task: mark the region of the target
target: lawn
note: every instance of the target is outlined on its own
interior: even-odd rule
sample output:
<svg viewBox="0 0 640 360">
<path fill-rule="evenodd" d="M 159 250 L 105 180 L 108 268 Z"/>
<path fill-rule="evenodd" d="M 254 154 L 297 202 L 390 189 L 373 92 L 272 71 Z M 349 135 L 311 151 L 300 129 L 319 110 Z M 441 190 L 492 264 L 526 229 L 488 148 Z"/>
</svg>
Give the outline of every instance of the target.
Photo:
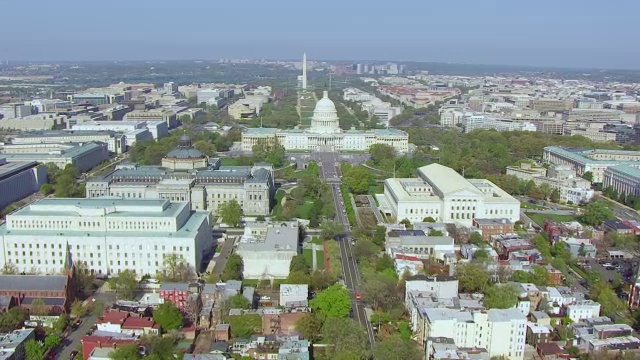
<svg viewBox="0 0 640 360">
<path fill-rule="evenodd" d="M 376 196 L 374 195 L 376 194 L 380 194 L 384 193 L 384 185 L 382 184 L 378 184 L 371 186 L 369 186 L 368 195 Z"/>
<path fill-rule="evenodd" d="M 561 215 L 549 214 L 533 213 L 525 212 L 525 214 L 533 220 L 537 224 L 541 227 L 544 225 L 544 219 L 548 219 L 555 222 L 566 222 L 575 221 L 578 219 L 572 215 Z"/>
<path fill-rule="evenodd" d="M 319 245 L 323 245 L 324 241 L 318 236 L 313 236 L 310 242 L 310 243 Z"/>
<path fill-rule="evenodd" d="M 286 194 L 284 190 L 277 190 L 277 191 L 274 197 L 275 204 L 273 209 L 272 211 L 272 215 L 277 216 L 279 215 L 282 210 L 282 200 L 285 196 Z"/>
<path fill-rule="evenodd" d="M 303 219 L 309 219 L 311 210 L 313 207 L 313 202 L 308 201 L 307 199 L 304 200 L 306 201 L 297 208 L 297 216 Z"/>
<path fill-rule="evenodd" d="M 237 159 L 232 157 L 221 157 L 221 165 L 224 166 L 237 166 L 238 164 Z"/>
<path fill-rule="evenodd" d="M 307 264 L 309 265 L 309 267 L 313 269 L 313 258 L 312 249 L 303 249 L 303 255 Z M 318 270 L 320 270 L 324 269 L 324 251 L 317 251 L 316 254 L 316 265 Z"/>
</svg>

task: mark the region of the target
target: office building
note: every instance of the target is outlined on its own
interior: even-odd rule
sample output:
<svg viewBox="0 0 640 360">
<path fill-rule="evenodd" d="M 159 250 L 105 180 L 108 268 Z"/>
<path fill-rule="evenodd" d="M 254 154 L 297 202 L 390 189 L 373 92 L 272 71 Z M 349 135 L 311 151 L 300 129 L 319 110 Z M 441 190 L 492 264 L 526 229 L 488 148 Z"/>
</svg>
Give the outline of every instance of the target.
<svg viewBox="0 0 640 360">
<path fill-rule="evenodd" d="M 629 165 L 640 164 L 640 151 L 611 150 L 601 149 L 566 148 L 557 146 L 544 147 L 543 159 L 548 163 L 559 165 L 569 165 L 576 172 L 577 176 L 581 176 L 586 172 L 591 172 L 593 175 L 593 183 L 599 183 L 604 181 L 604 173 L 607 168 L 619 165 Z"/>
<path fill-rule="evenodd" d="M 14 202 L 22 199 L 30 195 L 35 192 L 39 191 L 40 187 L 47 182 L 46 166 L 34 161 L 18 162 L 7 162 L 5 158 L 0 157 L 0 209 Z"/>
<path fill-rule="evenodd" d="M 109 152 L 116 154 L 123 154 L 126 150 L 126 135 L 120 134 L 110 131 L 85 131 L 63 130 L 55 130 L 51 131 L 38 131 L 23 133 L 11 137 L 11 144 L 40 144 L 73 143 L 98 142 L 107 144 Z"/>
<path fill-rule="evenodd" d="M 296 129 L 290 130 L 281 130 L 274 128 L 247 128 L 242 135 L 242 150 L 251 151 L 254 145 L 264 141 L 277 141 L 288 150 L 350 151 L 367 151 L 372 144 L 386 144 L 393 147 L 399 153 L 408 153 L 408 135 L 403 131 L 395 129 L 377 129 L 364 131 L 354 130 L 342 130 L 339 126 L 339 121 L 335 105 L 328 97 L 328 92 L 324 91 L 323 99 L 319 100 L 315 107 L 310 128 L 305 130 Z"/>
<path fill-rule="evenodd" d="M 15 162 L 36 161 L 43 164 L 52 163 L 62 169 L 68 164 L 74 165 L 79 172 L 84 172 L 109 159 L 109 153 L 107 144 L 95 142 L 88 142 L 81 144 L 72 143 L 66 144 L 62 143 L 46 144 L 10 144 L 0 145 L 0 157 L 4 157 L 7 162 Z"/>
<path fill-rule="evenodd" d="M 245 224 L 244 234 L 238 241 L 236 253 L 242 257 L 244 265 L 243 276 L 248 279 L 259 279 L 263 280 L 272 279 L 283 279 L 288 277 L 290 263 L 292 258 L 300 253 L 299 244 L 299 226 L 297 222 L 253 222 Z"/>
<path fill-rule="evenodd" d="M 246 215 L 268 215 L 270 211 L 270 204 L 274 191 L 273 168 L 271 164 L 258 163 L 253 166 L 221 166 L 220 159 L 207 157 L 192 147 L 191 140 L 183 135 L 178 146 L 163 158 L 161 166 L 140 166 L 131 164 L 118 166 L 115 171 L 103 177 L 89 180 L 86 185 L 86 198 L 110 197 L 154 199 L 168 199 L 174 201 L 189 201 L 194 210 L 207 210 L 215 212 L 219 205 L 234 199 L 239 203 Z"/>
<path fill-rule="evenodd" d="M 513 360 L 520 360 L 524 358 L 527 318 L 516 308 L 504 309 L 492 309 L 484 311 L 474 311 L 440 308 L 425 308 L 423 312 L 425 320 L 424 324 L 426 339 L 442 337 L 452 339 L 457 347 L 486 349 L 490 357 L 502 357 Z M 430 354 L 426 353 L 429 359 Z"/>
<path fill-rule="evenodd" d="M 199 271 L 204 251 L 209 251 L 213 245 L 211 230 L 211 214 L 204 211 L 190 211 L 189 202 L 172 202 L 168 200 L 124 199 L 105 198 L 101 199 L 79 199 L 45 198 L 8 215 L 4 224 L 0 225 L 0 236 L 3 252 L 0 262 L 1 267 L 10 262 L 15 264 L 19 271 L 38 271 L 42 273 L 58 272 L 64 266 L 68 251 L 76 263 L 82 261 L 93 274 L 111 275 L 126 270 L 134 270 L 139 277 L 146 274 L 154 275 L 163 269 L 163 255 L 175 253 L 183 258 L 194 270 Z"/>
<path fill-rule="evenodd" d="M 27 105 L 23 103 L 9 103 L 0 105 L 0 118 L 5 119 L 11 119 L 20 118 L 32 115 L 31 106 Z"/>
<path fill-rule="evenodd" d="M 398 178 L 386 179 L 384 183 L 384 194 L 376 194 L 380 205 L 380 209 L 393 218 L 398 222 L 407 219 L 412 222 L 419 222 L 428 217 L 434 218 L 437 222 L 456 223 L 467 226 L 471 226 L 475 218 L 490 219 L 503 218 L 513 222 L 518 221 L 520 216 L 520 202 L 489 181 L 482 179 L 466 179 L 452 169 L 438 164 L 431 164 L 418 169 L 418 178 Z"/>
</svg>

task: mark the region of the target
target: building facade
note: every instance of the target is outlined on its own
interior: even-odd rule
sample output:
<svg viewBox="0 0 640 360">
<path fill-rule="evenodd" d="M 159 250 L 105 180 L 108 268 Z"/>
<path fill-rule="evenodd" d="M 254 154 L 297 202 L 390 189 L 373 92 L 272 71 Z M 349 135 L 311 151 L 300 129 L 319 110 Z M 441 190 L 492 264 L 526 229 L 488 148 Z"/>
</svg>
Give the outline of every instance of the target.
<svg viewBox="0 0 640 360">
<path fill-rule="evenodd" d="M 242 150 L 247 151 L 252 151 L 253 146 L 265 141 L 278 141 L 286 150 L 353 151 L 367 151 L 372 144 L 385 144 L 391 146 L 399 153 L 408 153 L 408 136 L 405 132 L 395 129 L 377 129 L 364 131 L 354 130 L 343 131 L 339 126 L 339 121 L 335 105 L 328 97 L 329 92 L 325 91 L 323 97 L 316 105 L 312 119 L 311 128 L 304 130 L 299 129 L 287 130 L 281 130 L 274 128 L 251 128 L 244 130 L 242 138 Z"/>
<path fill-rule="evenodd" d="M 611 150 L 599 149 L 586 149 L 566 148 L 555 146 L 544 147 L 544 152 L 543 157 L 546 162 L 557 165 L 569 165 L 575 172 L 578 176 L 582 176 L 585 172 L 591 172 L 593 175 L 593 182 L 598 183 L 603 182 L 605 170 L 610 167 L 621 165 L 629 165 L 640 164 L 640 151 Z"/>
<path fill-rule="evenodd" d="M 189 201 L 194 210 L 209 210 L 215 212 L 218 206 L 234 199 L 239 203 L 246 215 L 268 215 L 274 191 L 273 169 L 271 164 L 258 163 L 253 166 L 221 166 L 221 161 L 216 158 L 208 158 L 191 146 L 191 139 L 183 136 L 177 148 L 170 152 L 162 160 L 162 166 L 148 166 L 124 165 L 117 167 L 115 171 L 101 178 L 89 180 L 86 185 L 86 198 L 113 197 L 144 199 L 168 199 L 172 201 Z"/>
<path fill-rule="evenodd" d="M 99 142 L 107 144 L 109 152 L 117 154 L 123 154 L 126 150 L 126 135 L 120 134 L 110 131 L 87 131 L 61 130 L 59 131 L 47 131 L 23 133 L 12 137 L 11 144 L 44 144 L 67 143 Z"/>
<path fill-rule="evenodd" d="M 107 144 L 96 142 L 88 142 L 80 144 L 75 143 L 69 144 L 60 143 L 46 144 L 20 144 L 0 145 L 0 157 L 4 157 L 7 162 L 15 162 L 36 161 L 43 164 L 52 163 L 62 169 L 69 164 L 75 166 L 78 171 L 83 172 L 91 169 L 97 165 L 109 159 L 109 152 Z"/>
<path fill-rule="evenodd" d="M 46 167 L 34 161 L 28 162 L 14 162 L 8 163 L 4 158 L 0 157 L 0 209 L 1 209 L 13 202 L 17 201 L 28 196 L 33 193 L 39 191 L 40 187 L 47 182 Z"/>
<path fill-rule="evenodd" d="M 163 269 L 163 255 L 174 253 L 183 258 L 195 271 L 199 271 L 203 255 L 213 247 L 210 212 L 190 211 L 189 202 L 171 202 L 167 200 L 127 199 L 104 198 L 100 199 L 79 199 L 45 198 L 7 216 L 4 224 L 0 225 L 0 239 L 3 249 L 0 265 L 12 263 L 22 272 L 37 270 L 42 273 L 57 273 L 63 268 L 69 252 L 74 260 L 83 262 L 91 273 L 106 275 L 115 274 L 125 270 L 133 270 L 139 277 L 146 274 L 154 275 Z"/>
<path fill-rule="evenodd" d="M 456 223 L 467 226 L 471 226 L 475 218 L 490 219 L 505 219 L 514 222 L 520 219 L 520 202 L 489 181 L 482 179 L 466 179 L 452 169 L 438 164 L 431 164 L 418 169 L 418 178 L 386 179 L 384 185 L 384 194 L 376 195 L 382 210 L 389 215 L 394 217 L 397 222 L 407 219 L 412 222 L 419 222 L 428 217 L 434 218 L 437 222 Z"/>
</svg>

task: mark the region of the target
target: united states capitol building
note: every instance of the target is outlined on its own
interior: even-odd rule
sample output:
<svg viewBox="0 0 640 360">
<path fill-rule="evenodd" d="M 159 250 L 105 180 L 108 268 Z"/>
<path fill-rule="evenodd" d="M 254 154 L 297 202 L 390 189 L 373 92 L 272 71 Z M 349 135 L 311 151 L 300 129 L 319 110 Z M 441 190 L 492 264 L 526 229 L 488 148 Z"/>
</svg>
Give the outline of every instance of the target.
<svg viewBox="0 0 640 360">
<path fill-rule="evenodd" d="M 209 158 L 192 146 L 190 137 L 184 136 L 180 140 L 179 145 L 162 159 L 161 166 L 142 166 L 133 164 L 121 165 L 105 176 L 91 180 L 86 183 L 86 198 L 95 198 L 108 196 L 126 199 L 163 199 L 182 202 L 190 202 L 193 210 L 207 210 L 215 212 L 219 205 L 234 199 L 240 204 L 246 215 L 268 215 L 270 211 L 270 201 L 274 192 L 273 166 L 267 163 L 257 163 L 252 166 L 222 166 L 219 158 Z"/>
<path fill-rule="evenodd" d="M 324 91 L 323 98 L 316 103 L 310 128 L 302 129 L 280 130 L 276 128 L 248 128 L 242 135 L 242 151 L 252 151 L 253 146 L 261 142 L 277 140 L 286 150 L 325 151 L 367 151 L 372 144 L 385 144 L 391 146 L 399 153 L 408 153 L 408 136 L 406 132 L 397 129 L 349 130 L 342 130 L 339 126 L 339 120 L 334 102 L 328 98 L 328 92 Z"/>
</svg>

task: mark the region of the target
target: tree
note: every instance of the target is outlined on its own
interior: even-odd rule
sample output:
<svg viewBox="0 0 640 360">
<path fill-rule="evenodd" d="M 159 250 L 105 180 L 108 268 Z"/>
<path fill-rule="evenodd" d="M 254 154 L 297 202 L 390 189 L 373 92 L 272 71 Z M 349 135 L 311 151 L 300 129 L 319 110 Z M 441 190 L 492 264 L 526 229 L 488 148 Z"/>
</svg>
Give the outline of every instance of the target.
<svg viewBox="0 0 640 360">
<path fill-rule="evenodd" d="M 404 227 L 408 230 L 412 230 L 413 229 L 413 225 L 412 225 L 410 220 L 406 218 L 405 218 L 398 223 L 406 226 Z"/>
<path fill-rule="evenodd" d="M 311 269 L 305 258 L 303 254 L 298 254 L 291 259 L 289 271 L 292 272 L 300 272 L 305 274 L 309 274 L 311 270 Z"/>
<path fill-rule="evenodd" d="M 428 236 L 444 236 L 444 234 L 441 230 L 431 229 L 430 229 L 428 233 Z"/>
<path fill-rule="evenodd" d="M 225 281 L 232 280 L 242 280 L 244 267 L 243 260 L 241 256 L 235 253 L 228 256 L 226 263 L 222 273 L 221 280 Z"/>
<path fill-rule="evenodd" d="M 247 338 L 251 336 L 254 332 L 261 330 L 262 326 L 262 317 L 258 314 L 245 314 L 239 315 L 229 316 L 229 321 L 231 332 L 232 337 L 237 338 Z"/>
<path fill-rule="evenodd" d="M 499 285 L 489 286 L 485 292 L 484 305 L 489 309 L 505 309 L 513 307 L 517 304 L 518 296 L 519 298 L 520 293 L 514 285 L 508 284 L 506 285 Z"/>
<path fill-rule="evenodd" d="M 591 171 L 587 171 L 583 173 L 582 178 L 590 182 L 591 183 L 593 183 L 593 173 Z"/>
<path fill-rule="evenodd" d="M 580 215 L 580 220 L 586 224 L 593 226 L 597 226 L 601 225 L 604 220 L 612 219 L 616 218 L 610 206 L 607 202 L 603 201 L 592 201 L 584 208 L 581 217 Z"/>
<path fill-rule="evenodd" d="M 4 313 L 0 314 L 0 332 L 7 333 L 24 326 L 24 321 L 28 319 L 28 310 L 18 307 L 13 307 Z"/>
<path fill-rule="evenodd" d="M 309 284 L 311 288 L 317 291 L 325 289 L 335 282 L 336 280 L 329 272 L 322 270 L 316 270 L 311 273 Z"/>
<path fill-rule="evenodd" d="M 325 239 L 334 239 L 340 234 L 344 231 L 344 226 L 336 222 L 328 220 L 324 220 L 321 225 L 321 234 L 324 240 Z"/>
<path fill-rule="evenodd" d="M 375 164 L 378 164 L 386 160 L 393 160 L 396 156 L 395 149 L 391 146 L 384 144 L 372 144 L 369 149 L 369 153 L 371 157 Z"/>
<path fill-rule="evenodd" d="M 184 258 L 176 253 L 170 253 L 168 254 L 163 254 L 163 267 L 161 272 L 159 272 L 158 277 L 161 281 L 168 282 L 187 282 L 196 278 L 196 275 L 193 269 L 184 259 Z"/>
<path fill-rule="evenodd" d="M 276 167 L 282 166 L 284 162 L 285 148 L 279 142 L 275 137 L 271 139 L 265 139 L 259 142 L 253 146 L 252 151 L 254 155 L 254 159 L 258 162 L 268 162 L 272 164 Z"/>
<path fill-rule="evenodd" d="M 2 269 L 2 274 L 5 275 L 15 275 L 19 274 L 19 270 L 16 265 L 12 262 L 6 262 Z"/>
<path fill-rule="evenodd" d="M 153 320 L 161 326 L 163 331 L 167 332 L 171 330 L 176 330 L 180 329 L 183 325 L 184 321 L 183 317 L 180 311 L 176 306 L 176 305 L 170 302 L 165 302 L 157 307 L 153 312 Z"/>
<path fill-rule="evenodd" d="M 489 260 L 489 252 L 483 247 L 482 247 L 478 249 L 473 253 L 473 261 L 484 262 L 488 260 Z"/>
<path fill-rule="evenodd" d="M 215 145 L 210 143 L 210 142 L 203 140 L 199 140 L 192 144 L 194 148 L 201 152 L 208 157 L 211 157 L 216 155 L 216 150 Z"/>
<path fill-rule="evenodd" d="M 367 275 L 364 280 L 361 287 L 362 296 L 371 306 L 374 310 L 378 310 L 380 308 L 384 308 L 388 310 L 393 304 L 393 303 L 396 298 L 396 291 L 397 279 L 387 276 L 382 273 L 372 273 L 374 274 Z"/>
<path fill-rule="evenodd" d="M 44 355 L 46 350 L 43 344 L 34 340 L 30 340 L 24 343 L 26 356 L 25 357 L 26 360 L 40 360 L 44 359 Z"/>
<path fill-rule="evenodd" d="M 486 245 L 486 243 L 482 237 L 482 235 L 477 232 L 472 232 L 469 237 L 468 243 L 473 244 L 478 246 L 482 246 Z"/>
<path fill-rule="evenodd" d="M 436 221 L 433 217 L 429 216 L 424 218 L 423 217 L 423 222 L 432 223 L 436 222 Z"/>
<path fill-rule="evenodd" d="M 554 203 L 559 203 L 560 201 L 560 193 L 558 189 L 556 188 L 554 188 L 551 193 L 549 197 L 549 200 Z"/>
<path fill-rule="evenodd" d="M 520 270 L 514 272 L 512 280 L 516 282 L 528 283 L 532 283 L 538 286 L 548 286 L 551 282 L 551 277 L 548 271 L 545 267 L 533 265 L 531 271 L 527 272 Z"/>
<path fill-rule="evenodd" d="M 359 259 L 366 259 L 370 260 L 377 256 L 380 251 L 380 247 L 369 240 L 361 239 L 356 242 L 352 249 L 353 256 Z"/>
<path fill-rule="evenodd" d="M 468 292 L 484 292 L 484 289 L 488 286 L 490 277 L 484 266 L 480 264 L 472 263 L 463 263 L 456 266 L 455 272 L 458 279 L 461 291 Z"/>
<path fill-rule="evenodd" d="M 71 314 L 75 319 L 82 317 L 86 314 L 88 309 L 84 306 L 83 302 L 77 299 L 71 304 Z"/>
<path fill-rule="evenodd" d="M 346 165 L 343 170 L 343 176 L 342 181 L 348 186 L 352 193 L 357 194 L 365 194 L 369 191 L 369 187 L 371 183 L 372 176 L 369 170 L 362 166 L 354 166 Z"/>
<path fill-rule="evenodd" d="M 93 287 L 93 281 L 95 280 L 95 276 L 91 273 L 84 262 L 79 261 L 75 264 L 76 270 L 76 280 L 78 287 L 78 291 L 84 294 L 89 294 Z"/>
<path fill-rule="evenodd" d="M 58 317 L 58 318 L 53 324 L 52 328 L 55 334 L 61 335 L 67 327 L 69 319 L 67 315 L 63 314 Z"/>
<path fill-rule="evenodd" d="M 29 310 L 30 314 L 37 315 L 47 315 L 49 312 L 49 308 L 46 304 L 42 298 L 35 298 L 31 303 L 29 307 Z"/>
<path fill-rule="evenodd" d="M 322 338 L 328 343 L 334 345 L 333 348 L 327 347 L 329 359 L 360 359 L 364 354 L 366 348 L 367 340 L 366 330 L 360 325 L 350 318 L 327 318 L 322 327 Z"/>
<path fill-rule="evenodd" d="M 316 297 L 309 302 L 312 309 L 317 312 L 320 317 L 324 319 L 335 317 L 347 317 L 351 310 L 351 301 L 348 290 L 339 284 L 334 284 L 316 295 Z"/>
<path fill-rule="evenodd" d="M 381 247 L 383 247 L 386 240 L 386 228 L 387 227 L 378 225 L 376 228 L 373 238 L 373 242 L 377 245 Z"/>
<path fill-rule="evenodd" d="M 414 341 L 400 338 L 399 336 L 390 336 L 376 343 L 373 349 L 373 360 L 421 360 L 423 357 L 422 353 L 417 345 Z"/>
<path fill-rule="evenodd" d="M 113 277 L 109 279 L 109 284 L 110 288 L 114 290 L 119 297 L 123 299 L 132 299 L 135 292 L 139 289 L 139 285 L 134 272 L 128 269 L 119 273 Z"/>
<path fill-rule="evenodd" d="M 241 223 L 243 212 L 241 207 L 239 203 L 235 199 L 231 199 L 231 200 L 225 203 L 218 205 L 217 211 L 217 215 L 221 218 L 223 223 L 227 224 L 233 227 L 238 227 Z"/>
<path fill-rule="evenodd" d="M 298 319 L 295 324 L 295 329 L 305 338 L 312 342 L 316 342 L 319 338 L 322 329 L 323 323 L 322 319 L 318 317 L 315 313 L 309 313 L 304 316 Z"/>
<path fill-rule="evenodd" d="M 54 193 L 55 191 L 55 189 L 53 185 L 48 183 L 46 183 L 41 186 L 40 191 L 43 195 L 47 196 Z"/>
<path fill-rule="evenodd" d="M 581 243 L 579 248 L 578 251 L 578 256 L 580 257 L 584 257 L 586 256 L 585 243 Z"/>
<path fill-rule="evenodd" d="M 249 309 L 251 304 L 250 303 L 243 295 L 239 294 L 238 294 L 231 297 L 227 300 L 228 304 L 231 309 Z"/>
<path fill-rule="evenodd" d="M 113 351 L 109 355 L 110 359 L 115 360 L 135 360 L 142 359 L 139 353 L 138 344 L 125 344 L 119 346 Z"/>
<path fill-rule="evenodd" d="M 61 340 L 60 336 L 54 333 L 50 333 L 45 337 L 44 341 L 44 345 L 47 350 L 54 348 L 60 345 L 61 344 Z"/>
</svg>

